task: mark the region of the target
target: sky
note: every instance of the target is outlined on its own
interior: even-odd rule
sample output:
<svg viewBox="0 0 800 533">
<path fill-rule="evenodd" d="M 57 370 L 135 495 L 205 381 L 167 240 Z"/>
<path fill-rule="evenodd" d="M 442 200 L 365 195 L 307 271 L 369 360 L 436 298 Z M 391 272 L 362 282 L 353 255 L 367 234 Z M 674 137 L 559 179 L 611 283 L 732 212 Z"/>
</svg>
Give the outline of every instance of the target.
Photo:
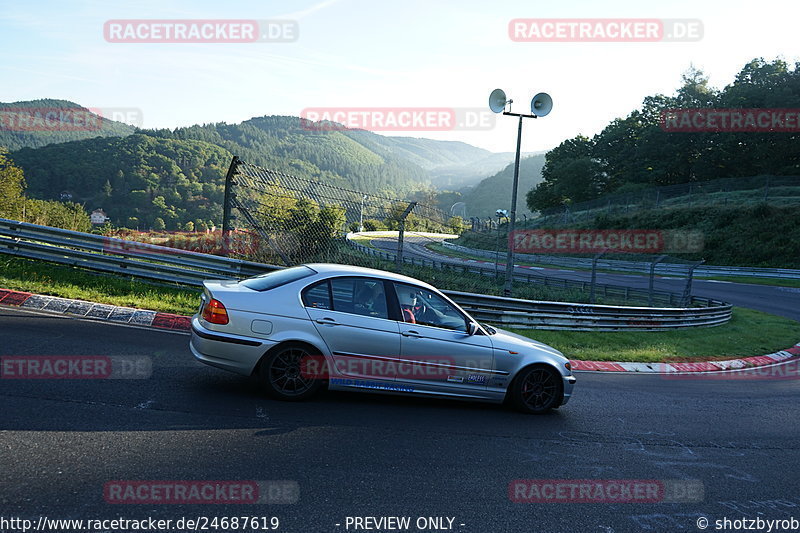
<svg viewBox="0 0 800 533">
<path fill-rule="evenodd" d="M 612 120 L 636 109 L 647 95 L 674 93 L 691 64 L 705 71 L 714 87 L 723 88 L 754 57 L 800 61 L 796 28 L 800 7 L 795 1 L 681 0 L 666 2 L 628 1 L 444 1 L 426 0 L 198 1 L 142 0 L 24 1 L 4 0 L 0 16 L 0 61 L 3 66 L 0 103 L 46 98 L 68 99 L 88 108 L 136 110 L 144 128 L 168 128 L 215 122 L 236 123 L 260 115 L 300 115 L 311 109 L 455 109 L 457 118 L 469 112 L 479 126 L 461 124 L 442 132 L 411 128 L 377 133 L 462 141 L 499 153 L 516 149 L 517 119 L 488 112 L 488 96 L 493 89 L 502 88 L 513 102 L 511 111 L 529 113 L 531 97 L 546 91 L 555 102 L 550 115 L 523 123 L 522 151 L 545 151 L 578 134 L 593 136 Z M 702 22 L 702 39 L 686 42 L 516 42 L 509 37 L 509 21 L 517 19 L 693 19 Z M 103 34 L 107 20 L 139 20 L 234 19 L 291 21 L 298 32 L 282 42 L 230 43 L 110 43 Z"/>
</svg>

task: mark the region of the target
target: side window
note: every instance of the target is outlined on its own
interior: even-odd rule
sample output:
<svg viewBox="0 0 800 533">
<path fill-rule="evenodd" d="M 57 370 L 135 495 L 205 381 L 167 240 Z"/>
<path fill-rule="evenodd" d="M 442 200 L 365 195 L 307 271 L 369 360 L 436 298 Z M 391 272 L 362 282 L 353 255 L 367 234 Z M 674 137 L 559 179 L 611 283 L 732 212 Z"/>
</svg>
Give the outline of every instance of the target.
<svg viewBox="0 0 800 533">
<path fill-rule="evenodd" d="M 333 297 L 333 310 L 340 312 L 350 313 L 354 312 L 354 278 L 336 278 L 331 280 L 331 285 Z"/>
<path fill-rule="evenodd" d="M 380 318 L 388 319 L 388 309 L 386 296 L 383 282 L 379 280 L 365 279 L 357 279 L 355 282 L 355 293 L 354 312 L 362 315 Z"/>
<path fill-rule="evenodd" d="M 388 308 L 383 281 L 367 278 L 337 278 L 330 281 L 333 295 L 333 310 L 343 312 L 378 318 L 388 318 Z"/>
<path fill-rule="evenodd" d="M 303 304 L 308 307 L 331 310 L 331 305 L 329 283 L 325 281 L 305 289 L 302 296 Z"/>
<path fill-rule="evenodd" d="M 430 326 L 459 331 L 467 332 L 467 325 L 465 317 L 447 301 L 437 294 L 421 288 L 403 284 L 396 284 L 395 288 L 402 311 L 404 322 Z"/>
</svg>

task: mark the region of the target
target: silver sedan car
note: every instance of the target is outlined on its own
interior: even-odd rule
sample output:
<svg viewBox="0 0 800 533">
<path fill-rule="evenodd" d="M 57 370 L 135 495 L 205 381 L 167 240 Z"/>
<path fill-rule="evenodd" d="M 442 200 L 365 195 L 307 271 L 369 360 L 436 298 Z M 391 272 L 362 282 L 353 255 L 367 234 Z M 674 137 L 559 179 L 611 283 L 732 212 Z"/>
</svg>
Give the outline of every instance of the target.
<svg viewBox="0 0 800 533">
<path fill-rule="evenodd" d="M 205 281 L 200 310 L 192 319 L 191 350 L 197 361 L 244 375 L 256 375 L 269 395 L 286 401 L 307 399 L 325 385 L 329 389 L 434 396 L 512 403 L 524 412 L 541 414 L 568 402 L 575 382 L 568 359 L 548 345 L 479 323 L 440 291 L 424 282 L 389 272 L 336 264 L 311 264 L 279 270 L 241 281 Z"/>
</svg>

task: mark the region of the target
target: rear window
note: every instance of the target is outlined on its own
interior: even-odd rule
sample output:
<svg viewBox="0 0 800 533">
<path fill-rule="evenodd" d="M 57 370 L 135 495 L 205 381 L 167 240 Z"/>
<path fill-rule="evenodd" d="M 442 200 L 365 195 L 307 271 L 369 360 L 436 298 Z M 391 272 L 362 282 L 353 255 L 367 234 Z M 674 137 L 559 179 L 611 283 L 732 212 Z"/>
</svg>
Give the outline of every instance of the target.
<svg viewBox="0 0 800 533">
<path fill-rule="evenodd" d="M 240 283 L 249 288 L 258 291 L 265 291 L 296 281 L 317 274 L 314 270 L 306 266 L 300 266 L 282 269 L 244 280 Z"/>
</svg>

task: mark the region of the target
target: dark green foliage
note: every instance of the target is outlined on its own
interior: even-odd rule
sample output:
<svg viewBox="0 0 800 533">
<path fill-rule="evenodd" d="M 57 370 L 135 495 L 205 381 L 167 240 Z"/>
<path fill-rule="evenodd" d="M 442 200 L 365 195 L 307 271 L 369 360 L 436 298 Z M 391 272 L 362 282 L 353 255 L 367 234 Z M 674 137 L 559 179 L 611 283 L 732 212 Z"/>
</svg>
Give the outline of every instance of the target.
<svg viewBox="0 0 800 533">
<path fill-rule="evenodd" d="M 13 219 L 20 218 L 22 211 L 22 195 L 25 188 L 25 180 L 21 169 L 8 159 L 7 154 L 4 150 L 0 149 L 0 217 Z"/>
<path fill-rule="evenodd" d="M 11 158 L 26 171 L 29 195 L 45 199 L 58 199 L 61 192 L 70 192 L 73 201 L 83 204 L 90 210 L 101 207 L 117 226 L 125 225 L 129 219 L 136 219 L 141 229 L 152 228 L 159 217 L 168 230 L 178 230 L 197 218 L 221 222 L 224 176 L 232 156 L 226 150 L 205 142 L 163 139 L 135 133 L 127 137 L 98 138 L 45 146 L 37 149 L 25 148 L 13 153 Z"/>
<path fill-rule="evenodd" d="M 76 231 L 87 231 L 91 228 L 90 218 L 82 206 L 72 202 L 45 201 L 26 197 L 24 193 L 26 184 L 22 170 L 9 160 L 5 151 L 0 148 L 0 217 L 43 225 L 53 226 Z"/>
<path fill-rule="evenodd" d="M 299 177 L 386 196 L 401 197 L 418 188 L 429 179 L 427 172 L 390 149 L 394 142 L 378 135 L 346 131 L 316 131 L 304 125 L 298 117 L 278 116 L 265 116 L 251 119 L 239 124 L 220 123 L 170 130 L 151 130 L 142 133 L 162 138 L 203 141 L 221 146 L 249 163 Z"/>
<path fill-rule="evenodd" d="M 7 126 L 0 129 L 0 145 L 10 150 L 15 150 L 25 147 L 40 147 L 45 145 L 99 137 L 125 136 L 134 132 L 135 127 L 98 116 L 91 111 L 69 101 L 52 99 L 40 99 L 36 100 L 8 103 L 0 102 L 0 113 L 6 114 Z M 27 113 L 31 117 L 35 117 L 37 113 L 44 114 L 51 111 L 56 112 L 60 110 L 86 113 L 90 113 L 96 121 L 91 127 L 72 127 L 68 124 L 64 127 L 55 126 L 46 131 L 36 131 L 36 128 L 20 128 L 12 123 L 14 113 Z"/>
<path fill-rule="evenodd" d="M 532 212 L 598 198 L 606 194 L 631 191 L 644 187 L 700 182 L 721 178 L 766 175 L 786 176 L 800 175 L 800 132 L 670 132 L 661 127 L 662 112 L 671 109 L 700 108 L 800 108 L 800 62 L 792 68 L 779 58 L 769 63 L 763 59 L 754 59 L 742 68 L 733 83 L 718 91 L 708 86 L 708 79 L 699 69 L 691 68 L 683 77 L 683 84 L 674 96 L 656 95 L 645 98 L 641 107 L 624 118 L 616 118 L 600 133 L 590 139 L 580 136 L 565 141 L 547 154 L 543 174 L 544 182 L 527 195 L 528 205 Z"/>
<path fill-rule="evenodd" d="M 630 215 L 600 215 L 590 224 L 580 224 L 581 227 L 600 229 L 628 229 L 655 228 L 667 230 L 701 230 L 704 235 L 704 251 L 693 254 L 681 254 L 679 258 L 693 261 L 703 259 L 709 264 L 717 265 L 800 268 L 800 227 L 797 223 L 796 209 L 791 207 L 779 207 L 762 204 L 749 206 L 721 207 L 671 208 L 641 211 Z"/>
<path fill-rule="evenodd" d="M 401 198 L 425 187 L 429 179 L 427 171 L 405 159 L 412 147 L 434 149 L 424 139 L 407 145 L 395 139 L 364 132 L 339 131 L 321 132 L 304 128 L 297 117 L 259 117 L 234 125 L 222 123 L 169 130 L 143 130 L 126 137 L 103 137 L 14 151 L 11 157 L 25 171 L 31 195 L 45 199 L 58 199 L 61 192 L 68 192 L 88 209 L 103 208 L 116 226 L 135 225 L 144 231 L 162 223 L 167 230 L 185 229 L 191 221 L 196 229 L 221 224 L 224 179 L 232 154 L 238 155 L 247 162 L 303 178 L 384 196 Z M 450 149 L 464 151 L 458 142 Z"/>
</svg>

